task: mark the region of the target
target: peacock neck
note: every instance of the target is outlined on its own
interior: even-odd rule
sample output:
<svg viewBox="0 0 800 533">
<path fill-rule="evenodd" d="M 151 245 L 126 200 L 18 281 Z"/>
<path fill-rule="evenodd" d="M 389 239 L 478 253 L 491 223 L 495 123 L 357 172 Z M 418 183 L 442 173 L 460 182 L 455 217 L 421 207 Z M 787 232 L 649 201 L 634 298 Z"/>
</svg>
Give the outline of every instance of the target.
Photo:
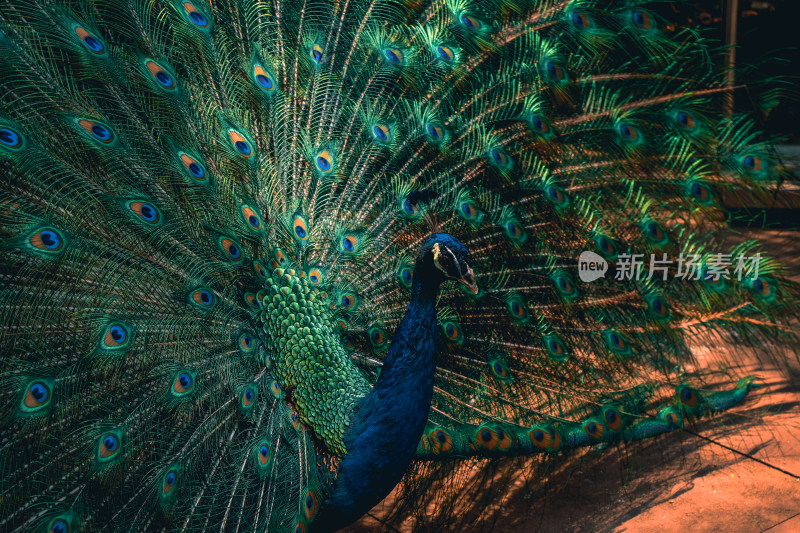
<svg viewBox="0 0 800 533">
<path fill-rule="evenodd" d="M 411 299 L 403 319 L 394 334 L 378 380 L 372 390 L 362 401 L 345 438 L 347 453 L 339 469 L 334 493 L 325 505 L 320 523 L 327 529 L 336 529 L 349 524 L 382 500 L 399 482 L 414 454 L 425 426 L 431 404 L 438 338 L 436 304 L 440 281 L 419 279 L 415 276 Z"/>
</svg>

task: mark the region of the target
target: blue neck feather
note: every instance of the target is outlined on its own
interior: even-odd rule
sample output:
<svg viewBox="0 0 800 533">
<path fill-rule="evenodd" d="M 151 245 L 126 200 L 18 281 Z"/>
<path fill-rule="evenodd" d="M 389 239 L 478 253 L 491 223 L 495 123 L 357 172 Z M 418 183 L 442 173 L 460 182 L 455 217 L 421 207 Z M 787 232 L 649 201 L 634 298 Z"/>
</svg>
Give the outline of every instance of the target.
<svg viewBox="0 0 800 533">
<path fill-rule="evenodd" d="M 316 523 L 325 530 L 333 530 L 343 527 L 356 520 L 384 498 L 399 482 L 414 454 L 425 426 L 431 402 L 438 340 L 436 306 L 440 280 L 423 278 L 439 276 L 425 276 L 422 261 L 418 261 L 412 289 L 412 298 L 404 317 L 394 334 L 378 380 L 373 389 L 362 401 L 345 438 L 347 454 L 340 466 L 335 491 L 324 507 Z"/>
</svg>

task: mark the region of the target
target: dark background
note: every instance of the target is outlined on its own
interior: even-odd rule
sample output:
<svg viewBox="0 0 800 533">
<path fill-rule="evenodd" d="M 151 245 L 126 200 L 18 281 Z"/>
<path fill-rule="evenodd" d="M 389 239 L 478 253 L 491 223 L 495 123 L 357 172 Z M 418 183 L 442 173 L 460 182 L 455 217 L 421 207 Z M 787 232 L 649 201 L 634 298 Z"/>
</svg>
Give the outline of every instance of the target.
<svg viewBox="0 0 800 533">
<path fill-rule="evenodd" d="M 784 137 L 782 142 L 790 144 L 800 144 L 800 0 L 739 0 L 738 19 L 737 66 L 753 65 L 754 71 L 743 76 L 758 78 L 778 76 L 786 85 L 785 93 L 780 104 L 765 117 L 764 130 L 770 136 Z M 701 0 L 684 4 L 668 4 L 663 14 L 677 25 L 703 29 L 704 33 L 717 39 L 724 45 L 726 19 L 733 15 L 726 10 L 728 2 L 724 0 Z M 746 91 L 736 91 L 736 111 L 751 112 L 753 105 Z"/>
</svg>

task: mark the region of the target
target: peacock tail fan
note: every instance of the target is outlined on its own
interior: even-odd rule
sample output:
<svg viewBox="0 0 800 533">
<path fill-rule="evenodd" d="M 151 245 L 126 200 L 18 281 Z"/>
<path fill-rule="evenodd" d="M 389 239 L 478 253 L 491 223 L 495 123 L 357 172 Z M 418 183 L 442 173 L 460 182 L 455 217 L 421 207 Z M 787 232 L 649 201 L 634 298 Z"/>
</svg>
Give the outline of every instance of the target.
<svg viewBox="0 0 800 533">
<path fill-rule="evenodd" d="M 485 465 L 509 456 L 548 461 L 583 447 L 639 440 L 668 432 L 741 401 L 753 385 L 739 366 L 751 352 L 781 358 L 781 346 L 798 346 L 788 323 L 796 315 L 798 291 L 783 267 L 752 243 L 720 249 L 727 225 L 721 198 L 758 195 L 782 181 L 780 162 L 750 116 L 717 117 L 727 89 L 714 64 L 715 46 L 693 31 L 677 30 L 659 16 L 659 2 L 588 0 L 343 0 L 114 0 L 1 0 L 0 5 L 0 257 L 0 347 L 0 529 L 11 531 L 311 531 L 337 477 L 351 419 L 378 376 L 415 284 L 415 258 L 434 230 L 456 235 L 470 251 L 477 289 L 445 283 L 438 305 L 438 358 L 430 415 L 404 483 L 405 511 L 423 517 L 429 502 L 451 511 L 462 487 L 449 475 L 465 464 Z M 583 252 L 612 268 L 600 279 L 585 282 L 578 258 Z M 733 340 L 737 351 L 697 355 L 696 348 Z M 639 253 L 645 260 L 641 277 L 619 266 Z M 672 261 L 662 275 L 647 276 L 650 257 Z M 677 280 L 679 256 L 686 259 L 692 275 Z M 721 369 L 726 385 L 703 389 Z M 485 488 L 492 477 L 470 477 Z"/>
</svg>

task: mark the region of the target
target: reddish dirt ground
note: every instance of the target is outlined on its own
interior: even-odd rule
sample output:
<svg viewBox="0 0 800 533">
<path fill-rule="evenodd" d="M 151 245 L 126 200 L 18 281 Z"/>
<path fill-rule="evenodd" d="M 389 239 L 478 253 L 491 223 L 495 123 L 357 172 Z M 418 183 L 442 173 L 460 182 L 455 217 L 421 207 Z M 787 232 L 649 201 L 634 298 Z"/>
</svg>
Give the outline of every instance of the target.
<svg viewBox="0 0 800 533">
<path fill-rule="evenodd" d="M 754 390 L 748 398 L 729 412 L 697 423 L 693 428 L 694 434 L 680 431 L 630 446 L 617 446 L 601 452 L 591 452 L 573 460 L 547 478 L 548 490 L 531 492 L 522 481 L 508 487 L 509 497 L 502 507 L 484 510 L 497 517 L 494 530 L 596 532 L 741 532 L 800 533 L 800 367 L 797 354 L 784 347 L 788 365 L 754 359 L 740 361 L 735 373 L 754 375 L 762 386 Z M 781 257 L 800 282 L 800 232 L 780 231 L 760 231 L 740 236 L 769 242 L 769 252 Z M 386 515 L 387 505 L 381 503 L 360 521 L 344 531 L 412 531 L 409 522 L 386 524 L 379 520 Z M 698 358 L 719 359 L 738 352 L 735 345 L 692 347 Z"/>
</svg>

